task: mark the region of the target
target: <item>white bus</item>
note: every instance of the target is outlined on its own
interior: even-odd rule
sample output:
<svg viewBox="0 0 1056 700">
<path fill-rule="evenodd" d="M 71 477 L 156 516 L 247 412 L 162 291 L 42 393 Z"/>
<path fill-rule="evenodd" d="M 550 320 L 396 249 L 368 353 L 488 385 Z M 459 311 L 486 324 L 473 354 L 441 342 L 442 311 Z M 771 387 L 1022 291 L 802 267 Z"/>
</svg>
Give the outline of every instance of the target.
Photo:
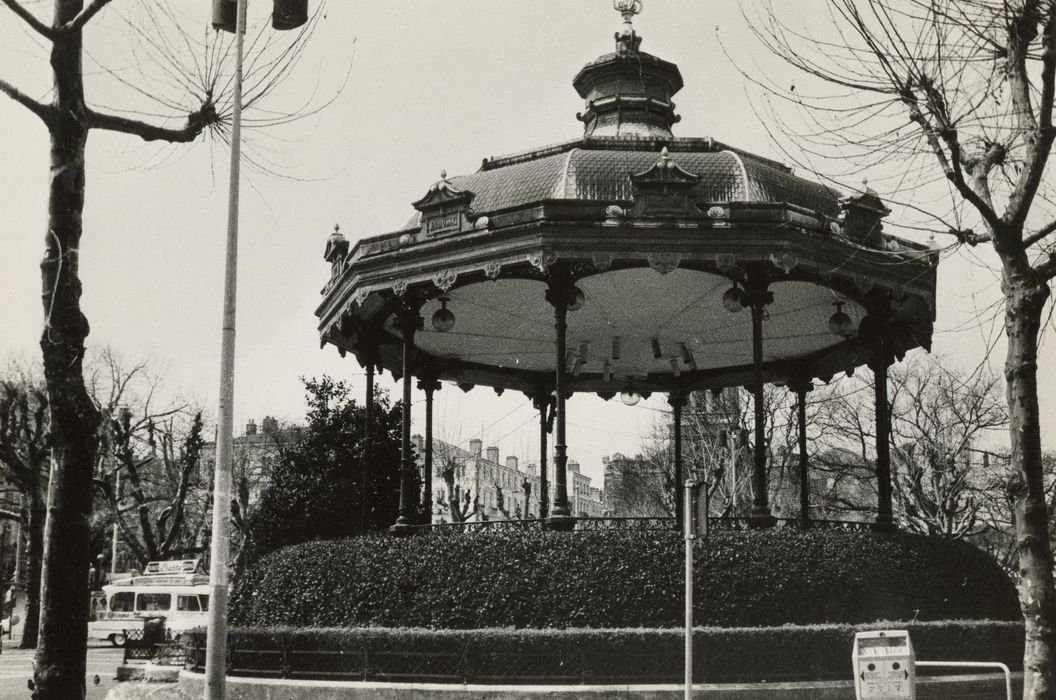
<svg viewBox="0 0 1056 700">
<path fill-rule="evenodd" d="M 144 618 L 164 616 L 167 630 L 177 633 L 207 624 L 209 593 L 209 576 L 202 571 L 200 559 L 149 562 L 143 574 L 113 581 L 102 588 L 107 602 L 99 612 L 97 620 L 89 623 L 89 638 L 108 640 L 115 646 L 120 647 L 126 643 L 125 630 L 142 630 Z"/>
</svg>

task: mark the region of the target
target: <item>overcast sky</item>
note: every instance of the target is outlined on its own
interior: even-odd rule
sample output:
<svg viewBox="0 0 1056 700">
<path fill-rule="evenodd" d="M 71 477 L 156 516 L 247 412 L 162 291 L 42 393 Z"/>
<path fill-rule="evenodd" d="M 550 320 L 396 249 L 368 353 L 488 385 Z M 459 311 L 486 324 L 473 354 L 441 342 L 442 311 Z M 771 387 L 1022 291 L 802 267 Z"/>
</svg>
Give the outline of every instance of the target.
<svg viewBox="0 0 1056 700">
<path fill-rule="evenodd" d="M 243 182 L 235 403 L 236 426 L 269 414 L 296 421 L 304 415 L 300 376 L 332 375 L 362 387 L 362 372 L 352 357 L 342 360 L 333 348 L 320 350 L 313 311 L 329 274 L 322 251 L 335 222 L 349 239 L 396 230 L 414 213 L 410 203 L 422 196 L 444 168 L 451 175 L 475 171 L 483 158 L 575 138 L 583 129 L 574 114 L 584 108 L 570 81 L 582 65 L 611 50 L 620 19 L 607 0 L 460 0 L 456 2 L 331 0 L 301 64 L 268 108 L 289 110 L 339 94 L 322 112 L 268 138 L 251 129 L 246 135 L 248 155 L 273 162 L 284 178 L 246 171 Z M 214 139 L 187 146 L 147 146 L 130 137 L 94 132 L 90 139 L 81 269 L 84 308 L 92 327 L 89 343 L 110 346 L 131 357 L 150 355 L 167 374 L 169 390 L 195 397 L 215 414 L 218 378 L 227 177 L 227 146 Z M 645 50 L 680 65 L 686 86 L 675 98 L 682 121 L 674 127 L 678 136 L 709 136 L 765 156 L 785 160 L 759 122 L 749 91 L 720 47 L 718 36 L 741 66 L 782 83 L 796 78 L 762 52 L 733 0 L 649 0 L 635 23 Z M 41 321 L 39 262 L 46 225 L 48 146 L 44 128 L 12 101 L 0 101 L 0 356 L 36 357 Z M 437 394 L 437 436 L 462 443 L 476 436 L 526 460 L 537 459 L 537 419 L 524 396 L 445 387 Z M 983 258 L 964 256 L 941 265 L 935 351 L 968 368 L 982 361 L 995 329 L 972 322 L 995 299 L 996 283 Z M 633 408 L 578 395 L 569 405 L 569 454 L 600 482 L 602 455 L 636 452 L 664 404 L 657 398 Z M 0 74 L 35 97 L 48 98 L 46 57 L 10 12 L 0 7 Z M 117 16 L 130 1 L 113 3 L 86 34 L 87 50 L 130 81 L 139 76 L 131 68 L 148 48 L 121 49 L 131 36 Z M 90 103 L 115 110 L 131 98 L 119 82 L 91 75 L 88 84 Z M 1044 422 L 1052 426 L 1056 361 L 1050 337 L 1041 357 Z M 181 0 L 177 11 L 202 17 L 196 33 L 204 36 L 210 12 L 208 0 Z M 823 0 L 801 3 L 804 21 L 826 8 Z M 251 17 L 263 15 L 270 2 L 252 0 Z M 26 5 L 43 13 L 50 3 L 30 2 Z"/>
</svg>

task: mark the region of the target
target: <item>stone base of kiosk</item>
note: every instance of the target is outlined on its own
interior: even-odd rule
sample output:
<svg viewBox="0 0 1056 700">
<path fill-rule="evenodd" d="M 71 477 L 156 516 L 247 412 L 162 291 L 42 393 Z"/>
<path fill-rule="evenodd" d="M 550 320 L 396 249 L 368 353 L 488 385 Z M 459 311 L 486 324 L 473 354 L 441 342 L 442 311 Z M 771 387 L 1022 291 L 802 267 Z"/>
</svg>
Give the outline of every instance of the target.
<svg viewBox="0 0 1056 700">
<path fill-rule="evenodd" d="M 549 700 L 680 700 L 684 697 L 683 686 L 666 684 L 616 685 L 540 685 L 536 686 L 318 681 L 230 677 L 227 686 L 227 700 L 520 700 L 528 699 Z M 744 684 L 700 684 L 694 686 L 694 694 L 712 700 L 847 700 L 855 697 L 854 684 L 848 681 Z M 960 700 L 991 700 L 1005 697 L 1005 683 L 1003 674 L 981 674 L 917 678 L 917 700 L 956 698 Z M 178 686 L 190 697 L 202 697 L 204 689 L 204 674 L 181 671 Z M 1013 682 L 1015 694 L 1022 694 L 1022 673 L 1016 673 Z"/>
</svg>

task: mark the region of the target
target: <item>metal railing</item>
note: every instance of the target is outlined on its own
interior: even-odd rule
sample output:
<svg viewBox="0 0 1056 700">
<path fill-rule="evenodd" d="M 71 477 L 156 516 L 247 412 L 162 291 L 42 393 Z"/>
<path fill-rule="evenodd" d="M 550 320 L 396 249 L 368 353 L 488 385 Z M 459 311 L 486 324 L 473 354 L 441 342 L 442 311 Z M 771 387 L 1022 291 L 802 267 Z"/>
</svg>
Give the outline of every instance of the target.
<svg viewBox="0 0 1056 700">
<path fill-rule="evenodd" d="M 580 517 L 575 519 L 574 531 L 678 531 L 675 517 L 665 516 L 651 517 Z M 540 519 L 511 519 L 503 520 L 471 521 L 459 523 L 435 523 L 416 526 L 420 532 L 438 533 L 491 531 L 495 532 L 537 530 L 545 529 L 546 520 Z M 850 521 L 821 519 L 809 520 L 805 523 L 799 518 L 777 518 L 774 527 L 781 529 L 811 529 L 862 532 L 873 530 L 873 523 L 865 521 Z M 737 531 L 753 529 L 750 517 L 709 516 L 708 528 L 719 531 Z"/>
<path fill-rule="evenodd" d="M 133 661 L 145 661 L 165 665 L 184 666 L 188 659 L 188 654 L 184 646 L 179 640 L 178 635 L 174 635 L 171 630 L 166 630 L 161 638 L 154 635 L 145 635 L 143 629 L 129 629 L 123 631 L 125 642 L 123 650 L 123 665 Z"/>
<path fill-rule="evenodd" d="M 294 647 L 242 648 L 236 643 L 228 652 L 227 675 L 308 680 L 335 680 L 389 682 L 476 683 L 503 685 L 679 683 L 683 678 L 683 652 L 681 646 L 655 651 L 578 650 L 561 652 L 540 650 L 494 650 L 470 643 L 440 650 L 400 650 L 357 645 L 332 649 L 302 649 Z M 812 649 L 768 651 L 723 648 L 702 643 L 700 656 L 694 659 L 694 682 L 773 682 L 844 679 L 847 674 L 841 655 L 838 664 Z M 190 671 L 204 672 L 206 648 L 200 642 L 187 651 Z"/>
</svg>

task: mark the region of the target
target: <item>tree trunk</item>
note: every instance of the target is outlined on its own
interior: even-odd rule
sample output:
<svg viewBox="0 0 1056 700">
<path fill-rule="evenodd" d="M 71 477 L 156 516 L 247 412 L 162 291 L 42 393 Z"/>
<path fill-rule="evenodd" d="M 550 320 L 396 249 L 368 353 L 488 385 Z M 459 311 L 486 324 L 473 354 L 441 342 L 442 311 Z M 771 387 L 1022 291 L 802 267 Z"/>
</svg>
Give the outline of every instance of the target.
<svg viewBox="0 0 1056 700">
<path fill-rule="evenodd" d="M 45 322 L 41 343 L 49 405 L 51 433 L 51 469 L 42 574 L 40 636 L 36 657 L 33 699 L 66 700 L 85 697 L 87 623 L 89 604 L 89 551 L 92 480 L 100 418 L 85 387 L 82 367 L 88 324 L 79 306 L 78 249 L 81 236 L 85 180 L 84 160 L 87 134 L 81 65 L 81 32 L 74 32 L 53 43 L 50 62 L 55 77 L 55 110 L 49 124 L 51 144 L 50 155 L 49 226 L 45 242 L 45 257 L 41 264 Z M 83 0 L 55 0 L 55 25 L 70 21 L 84 6 Z"/>
<path fill-rule="evenodd" d="M 1018 590 L 1025 623 L 1024 699 L 1056 698 L 1056 637 L 1056 597 L 1054 593 L 1052 552 L 1048 534 L 1048 518 L 1043 477 L 1037 378 L 1037 345 L 1042 311 L 1049 294 L 1048 288 L 1034 279 L 1014 278 L 1005 279 L 1006 312 L 1005 327 L 1008 343 L 1005 367 L 1010 424 L 1011 466 L 1009 489 L 1013 497 L 1019 568 Z"/>
<path fill-rule="evenodd" d="M 40 594 L 44 536 L 45 508 L 39 483 L 28 493 L 29 499 L 26 521 L 27 537 L 27 605 L 20 649 L 36 648 L 38 641 L 40 610 Z"/>
</svg>

